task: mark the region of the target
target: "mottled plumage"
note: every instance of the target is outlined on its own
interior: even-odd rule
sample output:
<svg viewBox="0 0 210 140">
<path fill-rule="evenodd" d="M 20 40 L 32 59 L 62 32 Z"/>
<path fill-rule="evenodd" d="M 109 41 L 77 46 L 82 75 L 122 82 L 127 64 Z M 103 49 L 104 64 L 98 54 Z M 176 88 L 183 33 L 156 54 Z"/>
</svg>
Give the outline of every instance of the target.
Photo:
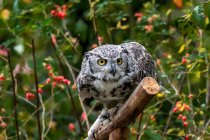
<svg viewBox="0 0 210 140">
<path fill-rule="evenodd" d="M 77 84 L 79 95 L 82 100 L 92 97 L 98 100 L 103 103 L 106 107 L 98 117 L 98 118 L 92 126 L 88 133 L 88 139 L 94 139 L 95 136 L 100 127 L 110 122 L 109 115 L 107 109 L 118 110 L 120 106 L 124 103 L 129 96 L 144 77 L 149 76 L 154 78 L 158 81 L 157 71 L 156 73 L 155 65 L 151 56 L 148 52 L 143 46 L 136 42 L 130 42 L 117 45 L 107 44 L 94 49 L 86 53 L 83 60 L 81 70 L 77 79 Z"/>
<path fill-rule="evenodd" d="M 81 71 L 79 74 L 77 81 L 77 85 L 79 92 L 80 97 L 82 100 L 86 98 L 92 97 L 99 100 L 105 104 L 109 108 L 114 106 L 120 102 L 124 102 L 138 84 L 145 76 L 149 76 L 153 77 L 157 80 L 157 74 L 155 68 L 154 63 L 151 56 L 143 46 L 138 43 L 134 42 L 128 42 L 130 43 L 125 43 L 118 45 L 112 45 L 110 44 L 101 46 L 90 51 L 86 53 L 84 59 L 82 63 Z M 105 65 L 101 66 L 96 62 L 100 59 L 103 59 L 107 61 Z M 117 59 L 122 59 L 122 64 L 117 64 Z"/>
</svg>

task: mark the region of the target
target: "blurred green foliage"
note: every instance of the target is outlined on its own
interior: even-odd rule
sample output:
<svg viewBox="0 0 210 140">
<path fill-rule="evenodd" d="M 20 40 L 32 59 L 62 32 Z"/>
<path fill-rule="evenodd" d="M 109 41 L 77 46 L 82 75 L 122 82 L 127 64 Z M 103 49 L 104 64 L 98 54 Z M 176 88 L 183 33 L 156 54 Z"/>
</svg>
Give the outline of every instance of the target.
<svg viewBox="0 0 210 140">
<path fill-rule="evenodd" d="M 41 104 L 40 113 L 43 138 L 48 140 L 81 139 L 87 135 L 87 131 L 84 114 L 80 104 L 77 91 L 74 88 L 74 78 L 70 70 L 71 67 L 76 75 L 78 74 L 84 52 L 92 49 L 98 46 L 98 44 L 105 44 L 109 43 L 116 44 L 129 41 L 137 41 L 146 47 L 152 55 L 156 62 L 162 84 L 168 91 L 168 93 L 159 93 L 153 100 L 144 112 L 142 123 L 139 128 L 139 118 L 130 127 L 129 139 L 136 139 L 139 133 L 141 139 L 145 140 L 178 139 L 210 139 L 209 131 L 210 115 L 210 55 L 210 22 L 210 1 L 200 0 L 172 0 L 168 1 L 154 0 L 149 1 L 143 0 L 120 0 L 116 1 L 112 0 L 39 0 L 0 0 L 0 139 L 17 139 L 14 114 L 12 83 L 7 57 L 5 53 L 6 49 L 10 49 L 13 71 L 17 86 L 16 86 L 18 105 L 17 104 L 18 120 L 21 139 L 39 139 L 38 131 L 35 113 L 36 101 L 26 97 L 27 93 L 35 94 L 34 68 L 32 56 L 32 40 L 35 40 L 37 70 L 39 86 L 44 92 L 40 94 Z M 98 103 L 94 100 L 89 106 L 86 106 L 88 118 L 91 124 L 93 123 L 99 113 L 90 109 Z M 72 81 L 68 89 L 65 83 L 56 81 L 54 77 L 63 75 L 65 79 Z M 83 133 L 80 128 L 74 113 L 76 113 L 82 123 Z M 70 95 L 72 95 L 76 108 L 72 107 L 72 101 Z M 179 118 L 180 114 L 188 119 Z M 51 81 L 47 82 L 48 77 Z"/>
</svg>

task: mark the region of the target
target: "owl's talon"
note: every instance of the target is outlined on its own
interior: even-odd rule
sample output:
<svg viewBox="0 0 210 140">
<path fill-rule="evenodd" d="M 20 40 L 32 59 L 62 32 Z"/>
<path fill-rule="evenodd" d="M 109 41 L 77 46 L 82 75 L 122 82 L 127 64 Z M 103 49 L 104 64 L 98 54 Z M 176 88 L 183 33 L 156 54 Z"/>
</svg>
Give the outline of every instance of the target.
<svg viewBox="0 0 210 140">
<path fill-rule="evenodd" d="M 91 129 L 89 134 L 88 132 L 88 140 L 96 140 L 95 131 L 93 128 L 92 131 Z"/>
</svg>

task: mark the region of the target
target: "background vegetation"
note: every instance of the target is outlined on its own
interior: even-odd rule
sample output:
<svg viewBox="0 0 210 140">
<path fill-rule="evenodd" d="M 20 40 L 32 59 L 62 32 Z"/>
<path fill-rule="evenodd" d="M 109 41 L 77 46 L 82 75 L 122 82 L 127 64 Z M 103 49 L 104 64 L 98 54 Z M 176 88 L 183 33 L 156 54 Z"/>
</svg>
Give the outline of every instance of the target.
<svg viewBox="0 0 210 140">
<path fill-rule="evenodd" d="M 200 0 L 169 0 L 165 1 L 159 0 L 96 0 L 94 1 L 88 0 L 0 0 L 0 139 L 20 139 L 29 140 L 42 138 L 51 140 L 80 139 L 86 137 L 89 125 L 93 123 L 99 112 L 97 111 L 98 105 L 97 101 L 88 102 L 88 106 L 84 106 L 79 100 L 77 91 L 75 85 L 75 78 L 79 71 L 83 54 L 99 45 L 108 43 L 117 44 L 129 41 L 137 41 L 146 47 L 152 55 L 156 62 L 162 84 L 167 88 L 167 93 L 159 93 L 153 100 L 144 112 L 142 117 L 137 118 L 136 122 L 130 126 L 129 139 L 156 140 L 168 139 L 210 139 L 210 64 L 210 1 Z M 32 55 L 35 47 L 35 59 Z"/>
</svg>

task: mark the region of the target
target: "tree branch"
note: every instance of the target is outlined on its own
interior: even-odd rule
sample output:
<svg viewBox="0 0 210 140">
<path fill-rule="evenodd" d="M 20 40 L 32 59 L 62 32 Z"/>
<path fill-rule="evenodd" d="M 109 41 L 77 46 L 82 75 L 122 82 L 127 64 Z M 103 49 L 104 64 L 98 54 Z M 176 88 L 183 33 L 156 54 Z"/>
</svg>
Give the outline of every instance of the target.
<svg viewBox="0 0 210 140">
<path fill-rule="evenodd" d="M 122 129 L 126 127 L 133 122 L 134 122 L 135 118 L 141 113 L 154 96 L 155 95 L 160 91 L 160 88 L 156 80 L 151 77 L 145 77 L 137 87 L 134 92 L 133 92 L 129 98 L 121 108 L 115 116 L 111 116 L 110 121 L 111 119 L 111 122 L 103 127 L 101 128 L 103 129 L 99 130 L 96 136 L 96 139 L 99 140 L 103 140 L 108 139 L 110 133 L 117 129 L 118 129 L 118 132 L 120 132 L 118 128 L 122 128 Z M 118 135 L 122 135 L 122 133 L 118 133 Z M 117 135 L 115 140 L 118 140 Z M 113 140 L 113 136 L 111 135 L 112 138 Z M 115 135 L 117 134 L 115 133 L 114 133 Z"/>
</svg>

